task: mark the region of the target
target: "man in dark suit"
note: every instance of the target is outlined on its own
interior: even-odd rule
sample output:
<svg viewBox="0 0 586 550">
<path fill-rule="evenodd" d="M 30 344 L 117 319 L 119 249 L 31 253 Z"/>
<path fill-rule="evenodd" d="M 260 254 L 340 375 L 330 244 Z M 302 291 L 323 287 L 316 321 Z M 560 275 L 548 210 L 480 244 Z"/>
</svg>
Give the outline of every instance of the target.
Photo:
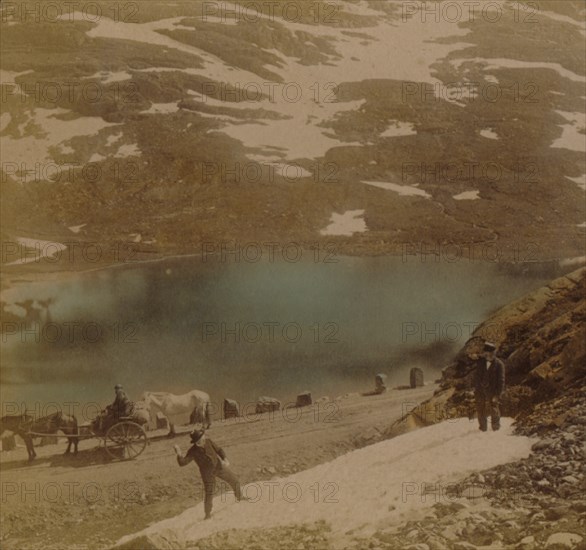
<svg viewBox="0 0 586 550">
<path fill-rule="evenodd" d="M 480 430 L 487 431 L 488 427 L 487 418 L 490 413 L 492 430 L 497 431 L 500 427 L 500 415 L 499 404 L 505 385 L 505 367 L 503 362 L 496 357 L 496 345 L 490 342 L 485 342 L 482 355 L 477 362 L 474 382 L 476 406 Z"/>
<path fill-rule="evenodd" d="M 122 385 L 116 383 L 115 390 L 115 398 L 112 404 L 108 405 L 92 423 L 95 430 L 99 433 L 105 433 L 108 429 L 119 421 L 121 417 L 127 417 L 132 416 L 134 409 L 134 405 L 125 392 Z"/>
<path fill-rule="evenodd" d="M 133 407 L 132 403 L 124 390 L 122 385 L 118 384 L 115 387 L 115 399 L 113 403 L 108 407 L 110 413 L 117 419 L 124 417 L 131 416 Z"/>
<path fill-rule="evenodd" d="M 184 466 L 193 461 L 198 465 L 204 486 L 204 503 L 205 519 L 209 519 L 211 515 L 215 485 L 215 478 L 217 477 L 227 482 L 233 490 L 237 501 L 243 500 L 239 479 L 229 467 L 225 452 L 206 436 L 203 429 L 195 429 L 190 434 L 193 445 L 183 457 L 180 449 L 176 444 L 174 447 L 177 457 L 177 461 L 180 466 Z"/>
</svg>

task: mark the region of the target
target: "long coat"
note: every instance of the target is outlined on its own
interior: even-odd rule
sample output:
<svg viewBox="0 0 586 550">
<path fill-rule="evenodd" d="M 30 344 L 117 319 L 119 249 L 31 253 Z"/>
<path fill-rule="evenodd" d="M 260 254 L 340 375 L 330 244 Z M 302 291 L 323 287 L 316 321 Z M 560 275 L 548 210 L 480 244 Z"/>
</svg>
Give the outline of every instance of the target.
<svg viewBox="0 0 586 550">
<path fill-rule="evenodd" d="M 487 370 L 485 358 L 481 358 L 477 361 L 474 379 L 474 387 L 476 396 L 490 397 L 498 397 L 503 393 L 505 386 L 505 367 L 503 362 L 499 359 L 495 358 Z"/>
<path fill-rule="evenodd" d="M 195 461 L 199 468 L 203 480 L 206 481 L 212 478 L 219 466 L 221 460 L 226 460 L 226 455 L 223 449 L 218 446 L 211 439 L 207 438 L 203 447 L 193 444 L 184 457 L 178 456 L 177 460 L 180 466 L 186 466 L 190 461 Z"/>
<path fill-rule="evenodd" d="M 117 417 L 130 416 L 132 413 L 133 406 L 131 401 L 123 390 L 118 390 L 114 401 L 110 407 L 110 410 L 113 415 Z"/>
</svg>

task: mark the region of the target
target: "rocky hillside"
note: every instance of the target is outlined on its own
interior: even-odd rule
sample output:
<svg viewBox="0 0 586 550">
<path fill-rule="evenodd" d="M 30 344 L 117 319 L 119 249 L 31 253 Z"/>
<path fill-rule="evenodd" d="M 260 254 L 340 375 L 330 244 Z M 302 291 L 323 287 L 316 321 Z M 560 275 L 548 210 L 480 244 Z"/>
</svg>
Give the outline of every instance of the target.
<svg viewBox="0 0 586 550">
<path fill-rule="evenodd" d="M 489 339 L 497 344 L 499 357 L 505 361 L 506 367 L 507 388 L 503 397 L 502 415 L 517 417 L 520 427 L 526 419 L 535 422 L 536 406 L 566 396 L 583 388 L 586 383 L 586 297 L 585 293 L 586 269 L 582 268 L 554 280 L 546 286 L 500 309 L 477 328 L 472 336 L 451 363 L 443 371 L 440 387 L 433 398 L 414 409 L 411 414 L 392 426 L 388 435 L 395 435 L 416 426 L 431 424 L 445 419 L 473 415 L 474 411 L 472 381 L 475 361 L 485 339 Z M 544 431 L 560 420 L 541 418 L 545 423 L 535 431 Z"/>
<path fill-rule="evenodd" d="M 584 28 L 583 3 L 505 0 L 471 15 L 431 17 L 414 8 L 424 3 L 377 0 L 296 0 L 288 2 L 129 2 L 124 4 L 103 0 L 91 4 L 101 17 L 83 13 L 72 2 L 54 1 L 48 16 L 24 11 L 29 3 L 20 0 L 3 7 L 1 82 L 4 90 L 0 127 L 3 153 L 2 182 L 3 201 L 0 237 L 8 246 L 9 273 L 96 268 L 81 250 L 93 242 L 108 250 L 131 247 L 133 259 L 199 252 L 205 242 L 335 243 L 341 253 L 356 255 L 399 254 L 407 242 L 417 249 L 456 245 L 473 248 L 478 258 L 493 244 L 510 261 L 547 260 L 579 255 L 584 239 Z M 78 246 L 77 260 L 21 261 L 22 238 L 54 240 L 71 250 Z M 118 263 L 118 259 L 104 253 L 100 263 Z M 441 1 L 427 3 L 441 15 Z"/>
<path fill-rule="evenodd" d="M 528 458 L 475 474 L 452 488 L 452 495 L 437 503 L 424 522 L 413 521 L 396 528 L 379 532 L 369 543 L 371 548 L 394 548 L 393 543 L 420 550 L 491 548 L 552 549 L 585 548 L 583 535 L 586 519 L 584 464 L 586 412 L 586 377 L 585 268 L 552 281 L 549 285 L 498 311 L 480 327 L 451 364 L 444 370 L 441 385 L 435 395 L 392 426 L 387 435 L 396 435 L 418 426 L 471 415 L 474 398 L 470 390 L 473 362 L 483 339 L 489 338 L 498 342 L 501 357 L 506 361 L 508 385 L 503 401 L 504 414 L 516 417 L 516 433 L 540 436 Z"/>
</svg>

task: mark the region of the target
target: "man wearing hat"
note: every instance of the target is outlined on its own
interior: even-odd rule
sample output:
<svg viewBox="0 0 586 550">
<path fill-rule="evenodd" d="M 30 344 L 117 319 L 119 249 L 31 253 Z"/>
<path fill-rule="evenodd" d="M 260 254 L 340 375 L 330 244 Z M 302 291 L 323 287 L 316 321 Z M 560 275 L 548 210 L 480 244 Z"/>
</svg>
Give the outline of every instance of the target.
<svg viewBox="0 0 586 550">
<path fill-rule="evenodd" d="M 215 478 L 218 477 L 228 483 L 234 492 L 237 501 L 241 501 L 242 497 L 239 479 L 229 467 L 225 452 L 206 436 L 204 429 L 195 429 L 190 434 L 193 445 L 183 457 L 181 451 L 178 445 L 174 446 L 177 457 L 177 461 L 180 466 L 184 466 L 188 464 L 193 460 L 198 465 L 204 486 L 204 503 L 205 519 L 210 519 L 211 515 L 215 485 Z"/>
<path fill-rule="evenodd" d="M 127 417 L 132 415 L 134 406 L 124 390 L 122 385 L 116 383 L 115 390 L 115 398 L 112 404 L 108 405 L 105 410 L 97 418 L 94 422 L 94 427 L 100 432 L 104 432 L 118 421 L 122 417 Z"/>
<path fill-rule="evenodd" d="M 500 418 L 499 401 L 505 388 L 505 370 L 504 363 L 496 357 L 496 345 L 491 342 L 485 342 L 481 356 L 477 361 L 474 384 L 476 406 L 480 430 L 487 431 L 488 428 L 487 417 L 490 413 L 492 430 L 497 431 L 500 427 Z"/>
</svg>

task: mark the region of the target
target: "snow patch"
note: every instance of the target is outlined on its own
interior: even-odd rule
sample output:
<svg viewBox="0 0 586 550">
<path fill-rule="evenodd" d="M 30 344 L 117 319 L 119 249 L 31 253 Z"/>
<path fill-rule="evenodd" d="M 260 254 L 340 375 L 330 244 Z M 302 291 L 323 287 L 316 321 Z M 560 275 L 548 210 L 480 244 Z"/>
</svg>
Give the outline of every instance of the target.
<svg viewBox="0 0 586 550">
<path fill-rule="evenodd" d="M 11 121 L 11 117 L 10 113 L 5 112 L 0 115 L 0 132 L 4 130 L 9 125 Z"/>
<path fill-rule="evenodd" d="M 552 20 L 558 21 L 579 27 L 582 34 L 586 36 L 586 28 L 583 22 L 576 21 L 570 17 L 550 11 L 541 9 L 541 6 L 537 13 L 541 16 L 547 17 Z"/>
<path fill-rule="evenodd" d="M 75 152 L 75 150 L 70 146 L 66 146 L 62 144 L 59 147 L 61 153 L 66 154 L 71 154 Z"/>
<path fill-rule="evenodd" d="M 92 163 L 100 162 L 108 158 L 98 153 L 95 153 L 90 157 L 89 162 Z"/>
<path fill-rule="evenodd" d="M 560 266 L 565 267 L 576 266 L 586 264 L 586 256 L 578 256 L 580 257 L 567 258 L 560 261 Z"/>
<path fill-rule="evenodd" d="M 120 146 L 117 152 L 114 156 L 114 158 L 124 158 L 132 156 L 140 156 L 142 153 L 140 149 L 138 148 L 138 144 L 125 144 Z"/>
<path fill-rule="evenodd" d="M 361 217 L 364 215 L 365 210 L 352 210 L 344 212 L 343 214 L 332 213 L 331 217 L 331 223 L 324 229 L 320 233 L 325 236 L 351 236 L 355 233 L 365 232 L 367 230 L 366 223 Z"/>
<path fill-rule="evenodd" d="M 474 190 L 472 191 L 467 191 L 453 196 L 452 198 L 456 200 L 475 200 L 480 199 L 479 192 L 479 190 Z"/>
<path fill-rule="evenodd" d="M 121 139 L 122 137 L 122 132 L 119 132 L 119 133 L 108 136 L 107 140 L 106 145 L 109 146 L 115 143 Z"/>
<path fill-rule="evenodd" d="M 349 76 L 355 81 L 377 78 L 442 84 L 435 76 L 433 65 L 453 51 L 468 44 L 454 40 L 449 43 L 441 40 L 447 37 L 462 37 L 471 33 L 456 22 L 443 21 L 432 26 L 426 25 L 416 17 L 397 25 L 393 18 L 372 8 L 371 4 L 362 1 L 354 3 L 341 3 L 340 7 L 356 15 L 371 17 L 363 25 L 354 29 L 370 37 L 366 46 L 364 37 L 344 34 L 348 29 L 325 25 L 314 25 L 275 19 L 274 15 L 254 12 L 255 19 L 266 19 L 272 25 L 281 25 L 289 31 L 328 41 L 336 51 L 323 63 L 312 65 L 302 64 L 298 58 L 286 56 L 276 49 L 265 49 L 278 58 L 270 67 L 287 85 L 269 82 L 258 75 L 230 65 L 204 50 L 164 35 L 157 31 L 180 29 L 197 33 L 197 28 L 183 25 L 184 16 L 137 24 L 131 24 L 102 17 L 86 34 L 90 37 L 129 40 L 181 51 L 196 56 L 202 63 L 202 68 L 166 69 L 179 71 L 200 76 L 211 82 L 225 83 L 237 88 L 246 85 L 251 93 L 261 92 L 273 96 L 262 101 L 255 101 L 255 108 L 261 108 L 281 114 L 286 120 L 271 118 L 241 121 L 223 119 L 222 132 L 239 141 L 246 147 L 263 150 L 278 147 L 284 151 L 282 160 L 311 159 L 321 157 L 330 149 L 337 146 L 362 145 L 357 143 L 347 144 L 326 127 L 341 112 L 360 109 L 364 101 L 336 102 L 335 86 L 331 84 L 347 81 Z M 223 1 L 221 10 L 241 12 L 242 6 Z M 242 108 L 247 105 L 232 102 L 216 101 L 224 107 Z M 404 63 L 404 58 L 415 58 L 417 63 Z M 402 56 L 394 55 L 400 49 Z M 220 19 L 226 19 L 222 11 Z"/>
<path fill-rule="evenodd" d="M 383 525 L 387 527 L 403 522 L 411 514 L 431 507 L 436 503 L 436 498 L 423 498 L 417 487 L 453 483 L 475 472 L 529 457 L 534 439 L 512 435 L 512 419 L 503 418 L 501 431 L 484 433 L 478 430 L 476 421 L 460 418 L 455 421 L 445 422 L 425 428 L 348 453 L 330 462 L 290 476 L 271 480 L 274 484 L 271 491 L 268 482 L 251 483 L 243 488 L 243 493 L 254 501 L 235 503 L 231 494 L 224 498 L 216 497 L 214 501 L 214 513 L 211 520 L 203 521 L 203 505 L 199 504 L 172 518 L 156 523 L 136 535 L 124 536 L 118 544 L 125 544 L 142 535 L 152 535 L 172 540 L 176 537 L 186 546 L 214 533 L 230 529 L 270 528 L 290 524 L 294 518 L 296 523 L 307 523 L 322 520 L 328 523 L 334 533 L 368 536 Z M 294 493 L 299 496 L 298 502 L 291 502 Z M 285 487 L 294 487 L 296 491 L 285 491 Z M 316 499 L 316 486 L 321 491 Z M 328 490 L 330 498 L 323 498 Z"/>
<path fill-rule="evenodd" d="M 105 122 L 101 117 L 82 116 L 71 120 L 63 120 L 56 117 L 72 112 L 62 108 L 47 109 L 38 107 L 31 110 L 32 121 L 42 129 L 43 137 L 27 136 L 16 139 L 9 136 L 3 137 L 2 146 L 2 154 L 13 162 L 27 166 L 33 166 L 37 163 L 41 164 L 51 162 L 49 148 L 57 146 L 75 136 L 91 136 L 96 135 L 103 129 L 118 124 Z M 27 123 L 22 123 L 21 128 L 22 134 Z"/>
<path fill-rule="evenodd" d="M 89 79 L 100 79 L 102 82 L 102 84 L 107 84 L 114 83 L 131 79 L 132 75 L 126 71 L 111 72 L 107 71 L 103 71 L 90 76 L 84 78 Z"/>
<path fill-rule="evenodd" d="M 238 25 L 238 20 L 230 18 L 225 14 L 222 16 L 215 16 L 204 14 L 202 17 L 202 21 L 206 23 L 213 23 L 226 25 L 233 26 Z M 249 17 L 254 17 L 256 13 L 252 13 Z"/>
<path fill-rule="evenodd" d="M 380 135 L 380 137 L 396 137 L 412 135 L 416 135 L 417 133 L 412 123 L 401 122 L 396 120 L 387 130 Z"/>
<path fill-rule="evenodd" d="M 25 308 L 16 304 L 12 303 L 8 303 L 4 308 L 4 310 L 17 316 L 23 318 L 25 317 L 27 312 Z"/>
<path fill-rule="evenodd" d="M 465 58 L 457 60 L 451 63 L 457 68 L 464 63 L 471 62 L 480 63 L 485 65 L 484 70 L 491 70 L 503 68 L 520 69 L 548 69 L 556 72 L 562 77 L 577 82 L 586 82 L 586 77 L 577 74 L 565 68 L 559 63 L 522 61 L 513 59 L 503 58 Z"/>
<path fill-rule="evenodd" d="M 582 113 L 576 112 L 572 113 L 559 110 L 555 112 L 560 115 L 571 124 L 561 125 L 562 131 L 562 135 L 552 143 L 551 148 L 562 148 L 582 152 L 586 152 L 586 134 L 583 133 L 586 127 L 586 115 Z"/>
<path fill-rule="evenodd" d="M 160 103 L 158 104 L 154 104 L 147 110 L 142 111 L 143 113 L 148 114 L 166 114 L 178 112 L 179 108 L 177 103 Z"/>
<path fill-rule="evenodd" d="M 426 192 L 425 191 L 414 186 L 403 185 L 387 182 L 367 181 L 363 181 L 362 183 L 395 192 L 402 196 L 418 196 L 426 198 L 431 198 L 431 195 Z"/>
<path fill-rule="evenodd" d="M 488 129 L 483 129 L 480 131 L 480 135 L 485 138 L 489 139 L 498 140 L 499 138 L 498 134 L 493 131 L 494 130 Z"/>
<path fill-rule="evenodd" d="M 76 226 L 72 226 L 68 227 L 69 230 L 76 234 L 80 233 L 81 229 L 87 225 L 88 224 L 83 224 Z"/>
<path fill-rule="evenodd" d="M 52 258 L 60 254 L 63 250 L 67 249 L 67 246 L 61 243 L 30 238 L 19 237 L 15 240 L 20 244 L 22 248 L 20 252 L 21 258 L 12 262 L 5 264 L 6 266 L 11 265 L 18 265 L 27 264 L 33 262 L 38 262 L 43 258 Z"/>
</svg>

